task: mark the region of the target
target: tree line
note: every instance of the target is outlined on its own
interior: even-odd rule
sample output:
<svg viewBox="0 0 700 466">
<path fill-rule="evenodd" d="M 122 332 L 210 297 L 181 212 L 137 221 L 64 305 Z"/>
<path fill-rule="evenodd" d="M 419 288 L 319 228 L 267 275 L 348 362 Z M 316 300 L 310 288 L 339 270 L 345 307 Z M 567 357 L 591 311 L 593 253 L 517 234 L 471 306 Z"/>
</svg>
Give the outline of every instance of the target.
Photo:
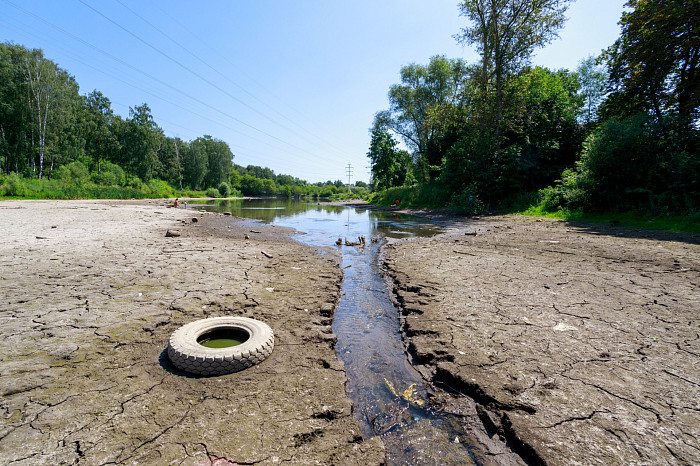
<svg viewBox="0 0 700 466">
<path fill-rule="evenodd" d="M 700 0 L 629 0 L 621 18 L 621 36 L 599 56 L 583 59 L 576 70 L 553 70 L 530 65 L 534 50 L 549 43 L 563 25 L 569 0 L 464 0 L 459 9 L 470 24 L 454 36 L 458 42 L 474 46 L 482 58 L 476 63 L 435 55 L 427 65 L 413 64 L 401 68 L 401 81 L 389 89 L 390 108 L 375 114 L 368 154 L 372 170 L 372 187 L 391 190 L 386 197 L 392 200 L 398 193 L 470 211 L 531 200 L 548 210 L 564 209 L 590 211 L 643 210 L 655 212 L 694 213 L 700 209 L 700 140 L 698 112 L 700 104 Z"/>
<path fill-rule="evenodd" d="M 153 195 L 167 195 L 185 191 L 204 191 L 214 196 L 243 195 L 305 195 L 328 196 L 348 190 L 340 180 L 313 184 L 288 175 L 278 175 L 268 168 L 249 165 L 245 167 L 233 164 L 234 155 L 226 142 L 206 134 L 191 141 L 166 136 L 154 120 L 150 107 L 146 103 L 129 108 L 129 116 L 124 118 L 114 113 L 109 98 L 97 90 L 81 96 L 76 79 L 45 56 L 41 49 L 29 49 L 13 43 L 0 43 L 0 186 L 4 175 L 14 175 L 5 185 L 5 194 L 22 195 L 21 180 L 41 180 L 44 186 L 53 179 L 74 187 L 82 187 L 86 184 L 130 188 L 129 196 L 144 192 Z M 83 191 L 89 195 L 100 195 L 99 191 Z"/>
</svg>

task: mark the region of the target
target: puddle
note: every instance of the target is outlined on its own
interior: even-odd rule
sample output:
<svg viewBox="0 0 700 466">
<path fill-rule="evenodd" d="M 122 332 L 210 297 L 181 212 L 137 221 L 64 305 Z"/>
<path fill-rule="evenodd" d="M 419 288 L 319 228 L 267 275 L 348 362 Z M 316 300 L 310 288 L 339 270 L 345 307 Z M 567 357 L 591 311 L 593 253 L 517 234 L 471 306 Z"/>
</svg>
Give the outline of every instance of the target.
<svg viewBox="0 0 700 466">
<path fill-rule="evenodd" d="M 294 228 L 304 234 L 294 236 L 298 241 L 314 246 L 334 246 L 339 238 L 355 243 L 363 235 L 366 239 L 366 246 L 337 246 L 342 254 L 344 272 L 343 293 L 334 317 L 333 330 L 339 339 L 336 346 L 339 358 L 345 363 L 348 378 L 347 391 L 355 406 L 355 414 L 365 438 L 380 435 L 385 444 L 389 464 L 473 464 L 472 441 L 465 437 L 456 418 L 434 411 L 430 404 L 430 393 L 421 376 L 413 367 L 404 349 L 400 333 L 398 312 L 391 302 L 389 291 L 381 277 L 378 261 L 379 248 L 389 239 L 436 235 L 441 229 L 424 219 L 390 212 L 371 211 L 361 208 L 323 205 L 287 200 L 248 200 L 222 201 L 214 210 Z"/>
</svg>

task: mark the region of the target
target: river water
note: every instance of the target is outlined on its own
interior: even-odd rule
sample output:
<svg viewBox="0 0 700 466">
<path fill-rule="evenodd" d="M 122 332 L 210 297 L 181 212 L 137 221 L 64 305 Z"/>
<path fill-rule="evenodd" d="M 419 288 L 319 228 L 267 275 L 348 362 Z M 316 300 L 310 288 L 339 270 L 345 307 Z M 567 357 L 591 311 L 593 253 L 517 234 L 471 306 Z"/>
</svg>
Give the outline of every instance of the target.
<svg viewBox="0 0 700 466">
<path fill-rule="evenodd" d="M 222 200 L 202 208 L 293 228 L 302 233 L 294 236 L 297 241 L 316 247 L 337 247 L 342 256 L 342 265 L 345 274 L 341 299 L 334 315 L 333 330 L 338 339 L 336 349 L 347 370 L 347 392 L 355 406 L 355 415 L 361 427 L 364 438 L 380 435 L 386 447 L 389 464 L 472 464 L 474 460 L 469 439 L 465 437 L 457 418 L 437 412 L 429 405 L 430 389 L 413 366 L 404 348 L 400 331 L 399 313 L 390 299 L 390 292 L 382 278 L 379 266 L 379 248 L 387 241 L 418 236 L 432 236 L 441 230 L 426 219 L 397 213 L 376 211 L 360 208 L 275 199 Z M 346 246 L 344 241 L 357 242 L 360 235 L 366 238 L 366 246 Z M 343 240 L 343 246 L 334 246 L 339 237 Z"/>
</svg>

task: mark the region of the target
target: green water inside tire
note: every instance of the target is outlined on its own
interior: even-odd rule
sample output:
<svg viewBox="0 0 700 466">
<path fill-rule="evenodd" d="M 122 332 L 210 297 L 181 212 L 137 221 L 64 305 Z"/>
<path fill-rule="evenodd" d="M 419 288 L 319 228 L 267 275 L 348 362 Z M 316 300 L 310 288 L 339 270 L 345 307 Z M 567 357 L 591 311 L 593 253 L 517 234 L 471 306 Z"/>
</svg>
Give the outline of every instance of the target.
<svg viewBox="0 0 700 466">
<path fill-rule="evenodd" d="M 226 348 L 236 346 L 241 344 L 248 340 L 249 334 L 245 330 L 238 328 L 217 328 L 203 334 L 197 338 L 197 342 L 201 345 L 208 348 Z"/>
</svg>

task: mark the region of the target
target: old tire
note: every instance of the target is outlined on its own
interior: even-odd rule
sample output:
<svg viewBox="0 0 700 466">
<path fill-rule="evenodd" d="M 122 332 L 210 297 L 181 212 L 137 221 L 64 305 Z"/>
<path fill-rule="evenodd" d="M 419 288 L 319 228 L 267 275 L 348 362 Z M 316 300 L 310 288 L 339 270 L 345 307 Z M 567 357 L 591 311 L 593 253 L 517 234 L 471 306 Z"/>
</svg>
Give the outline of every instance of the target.
<svg viewBox="0 0 700 466">
<path fill-rule="evenodd" d="M 269 356 L 274 346 L 274 335 L 272 329 L 266 324 L 258 320 L 242 317 L 215 317 L 192 322 L 181 327 L 171 335 L 168 347 L 168 355 L 173 365 L 182 370 L 194 374 L 210 376 L 236 372 L 247 368 L 259 363 Z M 246 332 L 249 336 L 247 340 L 239 345 L 226 348 L 208 348 L 198 343 L 198 338 L 204 334 L 219 329 L 233 329 Z"/>
</svg>

